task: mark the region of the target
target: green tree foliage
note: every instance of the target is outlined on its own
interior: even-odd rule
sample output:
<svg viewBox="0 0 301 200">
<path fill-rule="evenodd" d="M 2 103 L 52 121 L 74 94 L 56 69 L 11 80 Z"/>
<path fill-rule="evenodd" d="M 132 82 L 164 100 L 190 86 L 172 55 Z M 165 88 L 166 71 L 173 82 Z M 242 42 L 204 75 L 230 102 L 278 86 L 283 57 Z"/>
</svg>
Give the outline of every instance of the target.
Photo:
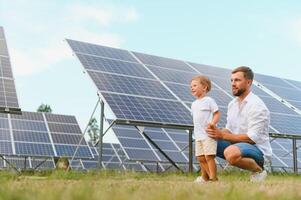
<svg viewBox="0 0 301 200">
<path fill-rule="evenodd" d="M 87 131 L 90 138 L 90 140 L 93 144 L 94 143 L 99 139 L 99 126 L 97 120 L 94 118 L 92 118 L 89 123 L 88 130 L 89 131 Z"/>
<path fill-rule="evenodd" d="M 52 109 L 50 105 L 44 104 L 42 104 L 38 107 L 37 112 L 41 112 L 52 113 Z"/>
</svg>

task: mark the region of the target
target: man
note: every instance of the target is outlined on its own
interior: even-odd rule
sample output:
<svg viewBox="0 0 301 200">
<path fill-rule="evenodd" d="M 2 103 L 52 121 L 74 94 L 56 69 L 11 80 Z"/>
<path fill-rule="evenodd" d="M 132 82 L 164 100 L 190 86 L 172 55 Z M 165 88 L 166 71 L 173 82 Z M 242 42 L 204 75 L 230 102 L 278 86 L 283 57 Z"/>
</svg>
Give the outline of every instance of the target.
<svg viewBox="0 0 301 200">
<path fill-rule="evenodd" d="M 263 181 L 267 177 L 267 172 L 263 167 L 265 161 L 270 160 L 272 155 L 272 151 L 269 139 L 269 128 L 270 116 L 269 111 L 262 100 L 257 96 L 251 92 L 251 88 L 254 75 L 251 69 L 245 66 L 241 66 L 233 70 L 231 76 L 232 94 L 237 97 L 229 103 L 228 107 L 226 128 L 220 129 L 214 126 L 208 126 L 206 131 L 210 137 L 218 140 L 217 152 L 217 156 L 225 159 L 232 165 L 252 172 L 250 179 L 253 182 Z"/>
</svg>

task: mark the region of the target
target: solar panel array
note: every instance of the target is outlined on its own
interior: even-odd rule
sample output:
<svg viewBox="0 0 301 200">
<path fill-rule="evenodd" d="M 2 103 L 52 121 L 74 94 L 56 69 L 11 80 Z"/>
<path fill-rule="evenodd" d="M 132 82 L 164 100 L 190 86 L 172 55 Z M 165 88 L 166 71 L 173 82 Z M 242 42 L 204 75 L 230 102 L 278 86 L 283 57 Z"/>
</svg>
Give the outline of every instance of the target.
<svg viewBox="0 0 301 200">
<path fill-rule="evenodd" d="M 230 79 L 231 71 L 227 69 L 156 56 L 139 53 L 71 40 L 66 40 L 94 82 L 101 94 L 102 98 L 115 114 L 116 118 L 123 119 L 180 124 L 185 125 L 192 125 L 190 110 L 190 104 L 195 99 L 191 96 L 189 88 L 190 81 L 193 76 L 199 74 L 206 74 L 211 80 L 213 85 L 212 90 L 208 95 L 212 97 L 216 100 L 222 114 L 222 119 L 218 126 L 224 126 L 226 122 L 226 113 L 227 105 L 232 98 Z M 270 132 L 294 134 L 301 134 L 301 127 L 300 115 L 292 109 L 283 104 L 275 98 L 254 84 L 253 92 L 261 97 L 271 112 L 271 123 Z M 134 160 L 164 161 L 161 156 L 156 151 L 137 130 L 127 128 L 118 126 L 113 129 L 127 157 Z M 256 74 L 254 79 L 263 84 L 270 89 L 282 96 L 297 107 L 301 104 L 300 91 L 301 83 L 296 81 L 284 80 L 268 76 L 263 76 Z M 277 150 L 273 158 L 275 163 L 280 166 L 290 167 L 285 158 L 291 156 L 290 152 L 291 144 L 286 147 L 281 139 L 276 139 L 272 141 L 273 149 Z M 159 131 L 150 130 L 150 134 L 157 143 L 162 144 L 161 147 L 172 156 L 171 152 L 181 149 L 171 137 L 164 137 L 168 135 L 163 129 Z M 186 160 L 185 155 L 182 157 L 178 155 L 172 158 L 178 161 Z"/>
<path fill-rule="evenodd" d="M 9 156 L 4 156 L 4 158 L 12 165 L 10 165 L 2 160 L 0 162 L 0 168 L 4 169 L 7 168 L 11 168 L 13 167 L 19 170 L 29 169 L 44 170 L 54 169 L 55 167 L 55 163 L 53 158 L 49 158 L 45 159 L 41 158 L 29 157 L 23 158 L 25 157 Z"/>
<path fill-rule="evenodd" d="M 51 157 L 72 157 L 75 151 L 77 144 L 79 144 L 82 134 L 76 120 L 73 116 L 50 114 L 46 113 L 22 112 L 22 115 L 8 114 L 1 114 L 0 117 L 0 154 L 9 156 L 13 155 L 24 156 Z M 83 158 L 92 158 L 91 152 L 84 139 L 79 146 L 76 157 Z"/>
<path fill-rule="evenodd" d="M 5 108 L 19 108 L 19 107 L 14 80 L 12 71 L 11 66 L 10 58 L 9 55 L 3 27 L 0 27 L 0 107 L 4 109 L 0 109 L 0 110 L 5 111 L 4 107 Z"/>
</svg>

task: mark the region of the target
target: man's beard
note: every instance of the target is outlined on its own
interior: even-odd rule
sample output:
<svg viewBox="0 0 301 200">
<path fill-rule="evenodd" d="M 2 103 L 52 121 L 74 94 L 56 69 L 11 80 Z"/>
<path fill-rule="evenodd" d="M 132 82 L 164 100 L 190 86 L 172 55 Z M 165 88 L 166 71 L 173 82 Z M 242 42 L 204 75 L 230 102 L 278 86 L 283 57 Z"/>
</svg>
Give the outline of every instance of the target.
<svg viewBox="0 0 301 200">
<path fill-rule="evenodd" d="M 240 96 L 247 90 L 244 88 L 242 88 L 236 91 L 238 92 L 234 93 L 233 89 L 232 92 L 235 97 L 236 96 Z"/>
</svg>

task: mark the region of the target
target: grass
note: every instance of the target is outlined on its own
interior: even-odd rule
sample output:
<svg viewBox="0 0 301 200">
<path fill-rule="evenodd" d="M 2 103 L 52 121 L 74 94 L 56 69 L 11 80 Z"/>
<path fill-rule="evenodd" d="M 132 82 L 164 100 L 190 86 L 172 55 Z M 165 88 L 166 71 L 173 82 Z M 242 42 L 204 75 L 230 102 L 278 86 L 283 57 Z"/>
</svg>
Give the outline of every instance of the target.
<svg viewBox="0 0 301 200">
<path fill-rule="evenodd" d="M 301 184 L 300 177 L 293 175 L 274 174 L 270 175 L 264 183 L 250 183 L 248 180 L 250 174 L 242 172 L 229 172 L 219 173 L 219 182 L 202 185 L 193 184 L 193 181 L 197 175 L 195 174 L 187 174 L 167 173 L 161 174 L 126 172 L 107 171 L 78 172 L 71 171 L 66 173 L 61 171 L 38 172 L 24 173 L 21 175 L 17 175 L 10 172 L 2 171 L 0 174 L 0 199 L 11 200 L 16 200 L 20 199 L 24 200 L 31 199 L 55 200 L 63 199 L 61 200 L 108 199 L 117 200 L 129 199 L 133 200 L 174 199 L 217 199 L 221 200 L 250 199 L 301 199 Z"/>
</svg>

